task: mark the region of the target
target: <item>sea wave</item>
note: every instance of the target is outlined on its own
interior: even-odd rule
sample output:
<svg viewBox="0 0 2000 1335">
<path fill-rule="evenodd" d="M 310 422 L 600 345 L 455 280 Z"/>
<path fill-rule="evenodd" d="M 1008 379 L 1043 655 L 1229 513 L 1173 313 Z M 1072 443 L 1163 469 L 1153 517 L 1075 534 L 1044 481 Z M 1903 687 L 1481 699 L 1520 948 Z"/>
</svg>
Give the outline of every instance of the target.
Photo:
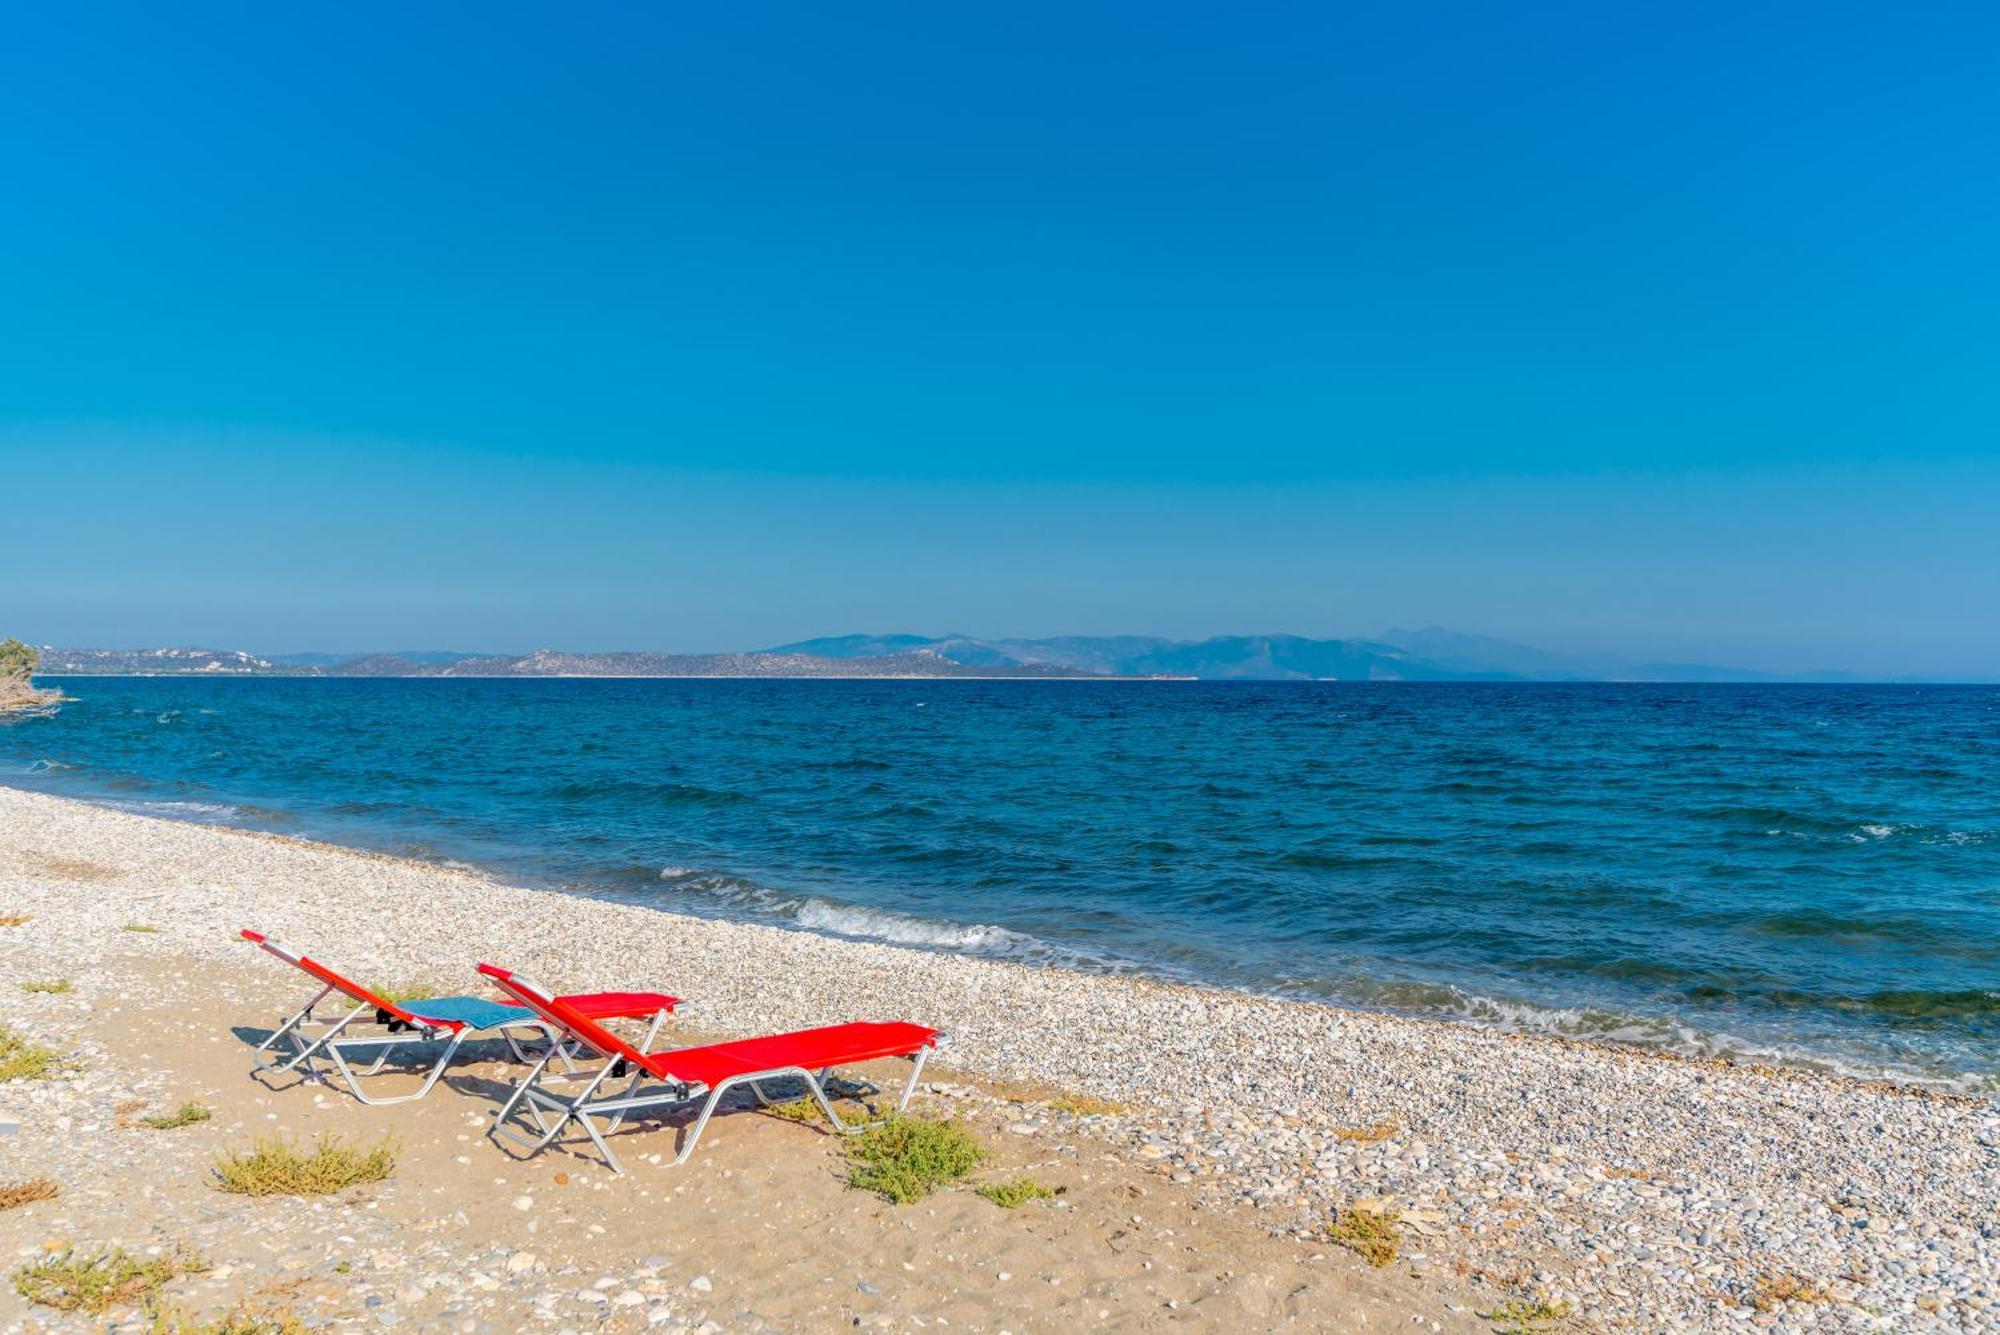
<svg viewBox="0 0 2000 1335">
<path fill-rule="evenodd" d="M 96 798 L 93 804 L 132 814 L 208 824 L 224 824 L 243 819 L 248 814 L 244 808 L 229 803 L 176 800 L 153 800 Z"/>
<path fill-rule="evenodd" d="M 674 890 L 678 906 L 710 908 L 724 915 L 778 923 L 831 936 L 1027 962 L 1085 968 L 1099 972 L 1123 972 L 1132 967 L 1126 962 L 1057 944 L 1000 925 L 929 919 L 810 894 L 775 889 L 741 877 L 715 871 L 671 866 L 660 869 L 659 878 Z"/>
</svg>

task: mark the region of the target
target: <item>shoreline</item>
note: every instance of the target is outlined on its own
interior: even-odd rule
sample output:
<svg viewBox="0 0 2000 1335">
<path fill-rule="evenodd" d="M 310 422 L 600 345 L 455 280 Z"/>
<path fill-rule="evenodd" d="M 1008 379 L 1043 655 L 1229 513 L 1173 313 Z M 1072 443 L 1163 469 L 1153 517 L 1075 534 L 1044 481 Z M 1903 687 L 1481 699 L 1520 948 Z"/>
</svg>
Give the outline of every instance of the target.
<svg viewBox="0 0 2000 1335">
<path fill-rule="evenodd" d="M 222 807 L 229 813 L 212 820 L 137 809 L 141 807 L 185 805 L 173 801 L 50 792 L 0 779 L 0 787 L 129 815 L 290 843 L 305 848 L 404 863 L 414 871 L 469 875 L 478 881 L 516 889 L 588 899 L 694 921 L 734 923 L 842 942 L 1054 971 L 1092 979 L 1109 979 L 1326 1009 L 1340 1015 L 1450 1026 L 1504 1037 L 1585 1047 L 1716 1068 L 1796 1073 L 1873 1089 L 1888 1089 L 2000 1103 L 2000 1072 L 1921 1068 L 1788 1046 L 1781 1039 L 1752 1040 L 1719 1028 L 1700 1028 L 1676 1013 L 1612 1012 L 1627 1023 L 1656 1023 L 1681 1036 L 1677 1043 L 1564 1032 L 1550 1025 L 1482 1019 L 1475 1011 L 1481 1004 L 1503 1015 L 1516 1009 L 1551 1018 L 1569 1013 L 1580 1005 L 1519 996 L 1458 992 L 1468 1007 L 1462 1014 L 1280 991 L 1195 977 L 1137 959 L 1120 962 L 1131 967 L 1092 968 L 1060 942 L 1042 941 L 1054 958 L 1024 959 L 860 932 L 850 933 L 738 914 L 701 914 L 632 896 L 606 884 L 562 878 L 527 865 L 508 870 L 466 862 L 440 850 L 433 859 L 342 841 L 338 831 L 311 837 L 232 823 L 259 814 L 293 820 L 300 817 L 284 808 L 261 808 L 246 800 Z M 943 928 L 964 927 L 964 923 L 941 921 Z M 884 909 L 881 914 L 901 918 L 900 910 Z"/>
<path fill-rule="evenodd" d="M 1806 1277 L 1830 1296 L 1814 1317 L 1842 1312 L 1869 1330 L 1868 1308 L 1897 1314 L 1900 1329 L 1950 1329 L 1990 1315 L 2000 1243 L 1990 1212 L 2000 1193 L 2000 1109 L 1980 1098 L 1796 1069 L 1752 1067 L 1544 1035 L 1511 1035 L 1455 1023 L 866 942 L 505 884 L 472 872 L 280 834 L 171 821 L 0 787 L 0 911 L 49 916 L 87 948 L 115 949 L 119 924 L 146 920 L 190 973 L 241 962 L 232 929 L 251 924 L 371 977 L 403 977 L 470 992 L 475 957 L 521 967 L 564 989 L 663 988 L 694 998 L 690 1022 L 711 1033 L 760 1033 L 852 1018 L 908 1018 L 952 1032 L 949 1066 L 982 1079 L 1072 1090 L 1128 1109 L 1087 1129 L 1112 1149 L 1218 1207 L 1251 1209 L 1272 1231 L 1317 1237 L 1331 1214 L 1360 1200 L 1390 1203 L 1425 1230 L 1426 1264 L 1572 1304 L 1587 1322 L 1723 1329 L 1743 1319 L 1762 1279 L 1778 1272 Z M 56 863 L 110 872 L 79 883 L 45 870 Z"/>
</svg>

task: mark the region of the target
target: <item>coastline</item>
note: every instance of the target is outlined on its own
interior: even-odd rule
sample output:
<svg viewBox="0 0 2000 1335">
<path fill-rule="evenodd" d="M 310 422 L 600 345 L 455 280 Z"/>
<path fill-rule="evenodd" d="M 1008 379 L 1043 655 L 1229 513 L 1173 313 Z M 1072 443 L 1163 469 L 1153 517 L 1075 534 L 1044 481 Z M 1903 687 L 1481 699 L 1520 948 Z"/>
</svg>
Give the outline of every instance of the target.
<svg viewBox="0 0 2000 1335">
<path fill-rule="evenodd" d="M 1964 1329 L 1992 1319 L 1997 1252 L 1991 1202 L 2000 1197 L 2000 1113 L 1990 1101 L 1797 1070 L 1734 1066 L 1547 1036 L 1503 1034 L 1445 1022 L 840 939 L 504 884 L 473 873 L 279 835 L 162 820 L 0 787 L 0 911 L 33 915 L 73 939 L 80 956 L 130 945 L 115 934 L 136 917 L 160 928 L 147 947 L 168 952 L 190 973 L 243 967 L 233 927 L 252 924 L 374 977 L 406 978 L 471 992 L 476 957 L 517 965 L 567 990 L 661 987 L 693 998 L 689 1021 L 707 1032 L 742 1034 L 856 1018 L 910 1018 L 951 1032 L 950 1066 L 978 1079 L 1057 1088 L 1125 1105 L 1124 1115 L 1083 1119 L 1088 1137 L 1216 1208 L 1246 1209 L 1277 1233 L 1317 1237 L 1331 1213 L 1358 1200 L 1389 1201 L 1423 1238 L 1423 1272 L 1477 1282 L 1489 1297 L 1528 1292 L 1570 1304 L 1586 1324 L 1721 1329 L 1752 1317 L 1759 1283 L 1778 1273 L 1808 1278 L 1827 1300 L 1775 1314 L 1780 1328 L 1878 1329 L 1877 1311 L 1903 1329 Z M 7 987 L 35 964 L 0 934 Z M 111 871 L 82 882 L 47 869 L 58 863 Z"/>
</svg>

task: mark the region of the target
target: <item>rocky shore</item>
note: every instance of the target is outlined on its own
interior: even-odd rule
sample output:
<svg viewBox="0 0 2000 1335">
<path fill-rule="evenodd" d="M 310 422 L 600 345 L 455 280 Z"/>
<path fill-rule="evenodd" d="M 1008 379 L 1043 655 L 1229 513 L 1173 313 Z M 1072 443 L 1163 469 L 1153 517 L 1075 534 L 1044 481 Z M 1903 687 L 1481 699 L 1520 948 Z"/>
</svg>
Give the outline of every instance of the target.
<svg viewBox="0 0 2000 1335">
<path fill-rule="evenodd" d="M 2000 1330 L 2000 1109 L 1989 1101 L 1784 1070 L 1741 1068 L 1129 979 L 1100 978 L 725 922 L 496 883 L 473 874 L 265 835 L 170 823 L 0 788 L 0 916 L 27 920 L 0 932 L 0 1015 L 31 1039 L 69 1044 L 109 1007 L 126 1030 L 172 1014 L 233 1082 L 242 1079 L 230 1005 L 193 1019 L 175 998 L 240 997 L 268 985 L 230 930 L 252 924 L 374 977 L 476 992 L 472 961 L 517 965 L 567 990 L 660 986 L 692 999 L 686 1027 L 742 1035 L 854 1018 L 910 1018 L 951 1032 L 950 1064 L 931 1096 L 959 1103 L 1011 1155 L 1100 1162 L 1103 1179 L 1156 1194 L 1133 1220 L 1173 1202 L 1216 1228 L 1181 1234 L 1165 1252 L 1214 1276 L 1325 1274 L 1314 1311 L 1240 1309 L 1231 1320 L 1122 1289 L 1101 1308 L 1104 1323 L 1494 1329 L 1472 1315 L 1520 1302 L 1524 1329 Z M 87 1178 L 101 1170 L 72 1107 L 67 1135 L 44 1134 L 54 1107 L 125 1084 L 171 1086 L 172 1045 L 138 1043 L 119 1072 L 0 1090 L 0 1180 L 26 1160 Z M 549 1330 L 618 1317 L 750 1327 L 693 1295 L 663 1235 L 650 1277 L 643 1257 L 605 1288 L 641 1297 L 550 1304 Z M 483 1106 L 443 1090 L 416 1108 L 440 1128 L 440 1155 L 468 1159 L 487 1208 L 506 1212 L 511 1188 L 486 1184 L 522 1173 L 476 1134 Z M 603 1202 L 628 1210 L 720 1184 L 699 1159 L 680 1178 L 591 1176 Z M 1401 1248 L 1393 1267 L 1374 1272 L 1334 1244 L 1327 1226 L 1355 1211 L 1394 1222 Z M 251 1116 L 354 1114 L 329 1094 L 294 1091 Z M 1023 1310 L 1010 1329 L 1059 1329 L 1099 1319 L 1095 1308 Z M 1 1211 L 0 1254 L 28 1255 L 49 1230 Z M 24 996 L 19 984 L 60 971 L 77 978 L 79 996 Z M 0 1301 L 0 1328 L 33 1329 L 43 1318 L 10 1295 Z M 356 1253 L 394 1245 L 395 1230 L 344 1225 Z M 472 1273 L 503 1278 L 515 1250 L 495 1239 Z M 368 1125 L 403 1126 L 402 1109 L 369 1110 Z M 717 1141 L 742 1149 L 753 1137 L 722 1126 Z M 286 996 L 271 978 L 260 1024 Z M 973 1236 L 1006 1220 L 967 1215 Z M 149 1178 L 154 1168 L 135 1150 L 125 1166 Z"/>
<path fill-rule="evenodd" d="M 60 692 L 36 688 L 28 677 L 0 675 L 0 714 L 46 709 L 62 700 Z"/>
</svg>

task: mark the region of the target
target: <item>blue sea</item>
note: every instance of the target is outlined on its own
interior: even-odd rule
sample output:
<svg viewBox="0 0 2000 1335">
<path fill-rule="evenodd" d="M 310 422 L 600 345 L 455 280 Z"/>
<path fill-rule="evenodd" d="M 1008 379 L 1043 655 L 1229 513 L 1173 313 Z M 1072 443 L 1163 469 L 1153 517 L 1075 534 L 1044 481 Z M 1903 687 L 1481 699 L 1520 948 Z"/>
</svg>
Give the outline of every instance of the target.
<svg viewBox="0 0 2000 1335">
<path fill-rule="evenodd" d="M 2000 1090 L 2000 689 L 1919 687 L 778 681 L 69 679 L 61 713 L 0 727 L 0 781 L 156 815 L 280 831 L 484 869 L 528 883 L 707 915 L 1085 970 L 1143 974 L 1501 1026 Z"/>
</svg>

